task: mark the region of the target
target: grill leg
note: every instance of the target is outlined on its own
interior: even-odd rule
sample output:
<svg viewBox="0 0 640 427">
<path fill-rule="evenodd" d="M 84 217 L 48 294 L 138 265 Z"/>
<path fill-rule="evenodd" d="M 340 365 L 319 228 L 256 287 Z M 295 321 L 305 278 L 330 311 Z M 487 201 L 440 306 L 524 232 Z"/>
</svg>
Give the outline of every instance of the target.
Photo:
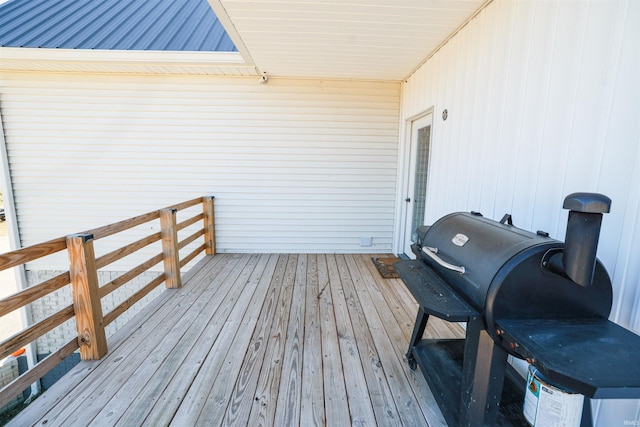
<svg viewBox="0 0 640 427">
<path fill-rule="evenodd" d="M 422 339 L 426 326 L 429 316 L 420 305 L 418 312 L 415 323 L 408 351 L 406 354 L 406 357 L 409 364 L 410 369 L 416 370 L 417 364 L 415 357 L 413 354 L 413 347 Z"/>
<path fill-rule="evenodd" d="M 495 344 L 484 328 L 484 323 L 481 318 L 473 318 L 468 321 L 463 367 L 460 426 L 495 426 L 497 418 L 507 364 L 507 352 Z"/>
<path fill-rule="evenodd" d="M 593 423 L 592 416 L 590 400 L 589 398 L 585 396 L 584 398 L 583 409 L 582 417 L 580 427 L 593 427 Z"/>
</svg>

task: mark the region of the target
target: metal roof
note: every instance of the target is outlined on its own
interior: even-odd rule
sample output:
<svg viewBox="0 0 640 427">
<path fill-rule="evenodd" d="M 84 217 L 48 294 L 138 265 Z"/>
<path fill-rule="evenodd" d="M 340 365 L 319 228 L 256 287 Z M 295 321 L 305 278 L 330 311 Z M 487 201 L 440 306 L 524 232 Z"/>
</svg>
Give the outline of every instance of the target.
<svg viewBox="0 0 640 427">
<path fill-rule="evenodd" d="M 208 0 L 11 0 L 0 5 L 0 46 L 9 47 L 116 50 L 233 52 L 237 50 L 207 1 Z"/>
</svg>

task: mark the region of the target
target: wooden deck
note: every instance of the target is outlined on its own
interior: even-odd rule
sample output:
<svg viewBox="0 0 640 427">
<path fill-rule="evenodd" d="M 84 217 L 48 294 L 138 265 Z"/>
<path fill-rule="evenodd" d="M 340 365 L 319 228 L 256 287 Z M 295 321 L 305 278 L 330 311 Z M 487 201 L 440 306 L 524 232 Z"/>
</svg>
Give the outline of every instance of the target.
<svg viewBox="0 0 640 427">
<path fill-rule="evenodd" d="M 109 353 L 101 360 L 81 363 L 16 417 L 9 425 L 84 426 L 90 425 L 155 426 L 233 425 L 244 426 L 321 426 L 372 425 L 435 426 L 446 424 L 420 371 L 412 372 L 404 359 L 418 306 L 399 279 L 382 279 L 368 255 L 223 254 L 208 257 L 191 270 L 182 288 L 165 292 L 109 340 Z M 452 337 L 461 335 L 460 327 L 435 320 L 426 334 Z"/>
</svg>

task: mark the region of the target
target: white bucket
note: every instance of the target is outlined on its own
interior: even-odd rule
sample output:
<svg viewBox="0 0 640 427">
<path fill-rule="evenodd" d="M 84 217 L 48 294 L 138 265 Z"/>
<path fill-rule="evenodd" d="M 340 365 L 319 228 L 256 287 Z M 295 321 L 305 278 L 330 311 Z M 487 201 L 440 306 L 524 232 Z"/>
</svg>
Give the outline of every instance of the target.
<svg viewBox="0 0 640 427">
<path fill-rule="evenodd" d="M 534 427 L 580 427 L 584 399 L 583 395 L 564 390 L 552 385 L 542 377 L 535 367 L 529 365 L 528 372 L 523 411 L 526 420 Z"/>
</svg>

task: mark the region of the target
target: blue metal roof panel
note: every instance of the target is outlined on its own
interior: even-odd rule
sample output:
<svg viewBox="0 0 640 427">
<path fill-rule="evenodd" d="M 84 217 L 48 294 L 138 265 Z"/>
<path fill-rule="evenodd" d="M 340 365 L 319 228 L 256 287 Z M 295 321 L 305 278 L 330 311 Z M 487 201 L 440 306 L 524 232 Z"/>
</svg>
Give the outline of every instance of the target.
<svg viewBox="0 0 640 427">
<path fill-rule="evenodd" d="M 11 0 L 0 5 L 0 46 L 7 47 L 125 50 L 186 51 L 209 51 L 232 52 L 237 50 L 206 0 Z"/>
</svg>

